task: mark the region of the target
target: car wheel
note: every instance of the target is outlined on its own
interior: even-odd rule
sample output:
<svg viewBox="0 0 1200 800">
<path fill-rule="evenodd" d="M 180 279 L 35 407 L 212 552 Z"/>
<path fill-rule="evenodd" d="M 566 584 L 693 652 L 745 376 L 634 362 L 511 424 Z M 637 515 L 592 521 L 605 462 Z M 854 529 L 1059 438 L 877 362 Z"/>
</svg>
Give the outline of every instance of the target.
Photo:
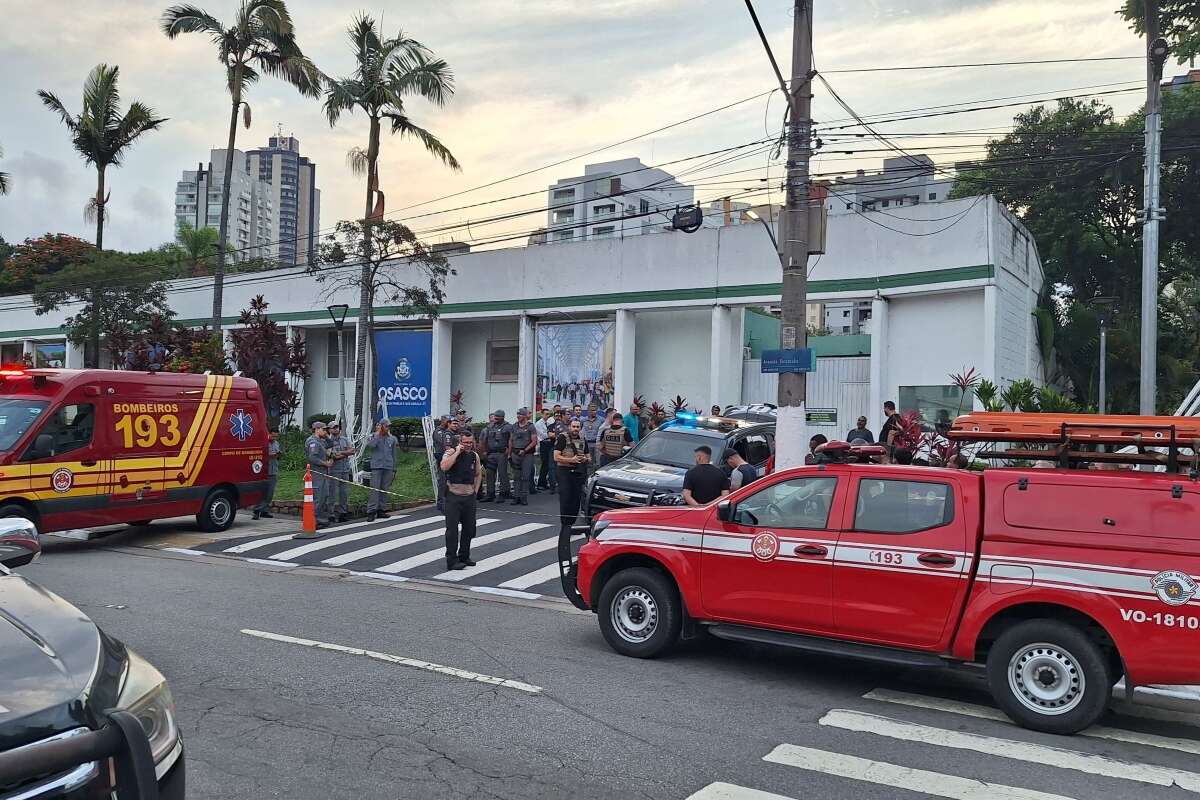
<svg viewBox="0 0 1200 800">
<path fill-rule="evenodd" d="M 1105 654 L 1098 645 L 1076 626 L 1054 620 L 1030 620 L 1016 625 L 1003 632 L 992 646 L 987 661 L 987 676 L 993 698 L 1007 715 L 1023 727 L 1055 734 L 1074 734 L 1094 724 L 1107 710 L 1111 697 L 1113 680 Z"/>
<path fill-rule="evenodd" d="M 236 504 L 231 493 L 226 490 L 215 490 L 208 495 L 201 510 L 197 515 L 197 522 L 202 531 L 209 532 L 222 532 L 230 528 L 236 516 Z"/>
<path fill-rule="evenodd" d="M 622 570 L 608 580 L 601 592 L 597 609 L 601 630 L 606 640 L 613 649 L 624 655 L 640 658 L 654 658 L 666 652 L 675 645 L 679 638 L 682 625 L 682 606 L 676 586 L 659 571 L 643 567 Z"/>
<path fill-rule="evenodd" d="M 37 526 L 37 520 L 34 514 L 25 506 L 16 503 L 0 504 L 0 518 L 20 518 L 30 520 Z"/>
</svg>

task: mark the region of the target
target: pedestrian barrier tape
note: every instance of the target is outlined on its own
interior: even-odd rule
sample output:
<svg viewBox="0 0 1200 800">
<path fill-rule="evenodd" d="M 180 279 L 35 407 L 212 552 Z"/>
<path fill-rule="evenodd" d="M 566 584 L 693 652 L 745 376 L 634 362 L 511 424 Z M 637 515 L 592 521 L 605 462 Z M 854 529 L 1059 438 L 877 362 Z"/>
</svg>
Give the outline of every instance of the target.
<svg viewBox="0 0 1200 800">
<path fill-rule="evenodd" d="M 376 489 L 354 481 L 327 474 L 322 474 L 325 479 L 348 484 L 354 486 L 360 486 L 371 492 L 380 492 L 404 501 L 424 502 L 429 499 L 424 497 L 409 496 L 387 489 Z M 489 513 L 505 513 L 527 517 L 542 517 L 560 520 L 562 515 L 527 511 L 510 510 L 498 508 L 488 508 Z"/>
</svg>

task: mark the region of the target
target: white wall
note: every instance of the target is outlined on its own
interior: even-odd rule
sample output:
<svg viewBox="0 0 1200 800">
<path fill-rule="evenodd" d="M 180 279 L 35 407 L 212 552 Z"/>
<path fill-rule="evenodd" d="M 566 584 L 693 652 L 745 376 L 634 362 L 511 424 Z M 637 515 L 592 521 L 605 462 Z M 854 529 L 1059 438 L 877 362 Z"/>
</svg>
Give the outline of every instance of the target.
<svg viewBox="0 0 1200 800">
<path fill-rule="evenodd" d="M 305 341 L 311 372 L 310 378 L 305 383 L 302 413 L 297 421 L 300 425 L 309 416 L 320 413 L 337 414 L 340 406 L 339 381 L 328 377 L 328 334 L 333 330 L 329 328 L 307 328 L 305 332 Z M 354 375 L 351 371 L 346 376 L 347 414 L 353 417 L 354 387 Z M 355 348 L 353 326 L 347 326 L 346 332 L 347 338 L 346 347 Z M 354 361 L 353 349 L 349 357 L 352 366 Z"/>
<path fill-rule="evenodd" d="M 515 412 L 518 400 L 518 382 L 489 383 L 486 379 L 487 375 L 486 363 L 487 341 L 492 340 L 518 340 L 517 319 L 479 322 L 456 322 L 454 326 L 451 365 L 451 392 L 462 389 L 467 413 L 477 421 L 486 421 L 487 415 L 497 409 L 505 409 L 509 421 L 515 421 Z"/>
<path fill-rule="evenodd" d="M 642 313 L 637 314 L 637 339 L 634 392 L 644 396 L 647 403 L 659 402 L 669 407 L 669 400 L 678 394 L 687 399 L 689 406 L 707 410 L 705 403 L 709 393 L 709 372 L 711 341 L 711 315 L 709 310 L 677 310 L 666 312 Z"/>
<path fill-rule="evenodd" d="M 808 425 L 812 434 L 821 433 L 831 439 L 843 437 L 853 427 L 859 415 L 873 416 L 869 413 L 870 358 L 863 356 L 850 357 L 828 357 L 818 358 L 816 371 L 808 375 L 806 407 L 810 409 L 838 408 L 838 424 L 831 426 Z M 745 361 L 743 368 L 743 403 L 776 402 L 778 381 L 777 374 L 761 374 L 761 359 Z"/>
<path fill-rule="evenodd" d="M 974 366 L 986 375 L 995 373 L 995 366 L 984 363 L 984 311 L 983 292 L 976 291 L 893 298 L 888 305 L 888 334 L 884 342 L 872 341 L 872 348 L 882 347 L 884 360 L 883 399 L 898 401 L 899 386 L 947 385 L 951 383 L 949 375 Z M 881 409 L 870 409 L 869 424 L 876 430 L 881 423 Z"/>
</svg>

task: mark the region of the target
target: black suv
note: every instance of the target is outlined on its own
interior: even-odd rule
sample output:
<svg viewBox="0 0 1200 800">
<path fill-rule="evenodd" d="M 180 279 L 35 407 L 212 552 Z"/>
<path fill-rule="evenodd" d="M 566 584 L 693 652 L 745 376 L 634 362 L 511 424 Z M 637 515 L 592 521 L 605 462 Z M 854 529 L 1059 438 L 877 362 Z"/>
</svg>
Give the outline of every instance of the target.
<svg viewBox="0 0 1200 800">
<path fill-rule="evenodd" d="M 138 787 L 158 785 L 159 798 L 181 800 L 185 795 L 185 762 L 172 698 L 164 678 L 150 663 L 99 629 L 87 616 L 59 596 L 10 571 L 33 561 L 40 552 L 36 529 L 26 519 L 0 519 L 0 800 L 91 800 L 110 797 L 137 798 L 151 795 Z"/>
<path fill-rule="evenodd" d="M 679 505 L 684 502 L 681 495 L 685 473 L 694 463 L 694 450 L 702 444 L 712 448 L 714 462 L 728 472 L 721 455 L 728 449 L 736 450 L 763 476 L 768 459 L 774 451 L 775 424 L 771 422 L 752 422 L 722 417 L 706 417 L 681 414 L 649 434 L 620 459 L 598 469 L 585 485 L 583 512 L 588 519 L 601 512 L 614 509 L 653 505 Z"/>
</svg>

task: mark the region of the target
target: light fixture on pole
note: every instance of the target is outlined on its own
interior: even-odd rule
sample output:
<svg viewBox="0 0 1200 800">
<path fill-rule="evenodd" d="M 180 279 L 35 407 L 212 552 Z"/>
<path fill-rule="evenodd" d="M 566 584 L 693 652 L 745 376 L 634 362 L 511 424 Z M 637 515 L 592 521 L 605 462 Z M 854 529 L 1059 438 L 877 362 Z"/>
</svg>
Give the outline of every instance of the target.
<svg viewBox="0 0 1200 800">
<path fill-rule="evenodd" d="M 1116 300 L 1114 296 L 1100 296 L 1092 299 L 1089 304 L 1096 308 L 1099 319 L 1099 333 L 1100 337 L 1099 356 L 1098 403 L 1098 411 L 1101 415 L 1106 414 L 1107 406 L 1106 372 L 1107 352 L 1107 337 L 1108 327 L 1111 321 L 1112 307 Z"/>
<path fill-rule="evenodd" d="M 344 323 L 350 307 L 346 304 L 335 304 L 327 306 L 327 310 L 333 322 L 336 332 L 337 354 L 339 385 L 340 411 L 339 422 L 343 425 L 343 430 L 347 430 L 345 386 L 345 365 L 343 349 L 343 333 Z"/>
</svg>

